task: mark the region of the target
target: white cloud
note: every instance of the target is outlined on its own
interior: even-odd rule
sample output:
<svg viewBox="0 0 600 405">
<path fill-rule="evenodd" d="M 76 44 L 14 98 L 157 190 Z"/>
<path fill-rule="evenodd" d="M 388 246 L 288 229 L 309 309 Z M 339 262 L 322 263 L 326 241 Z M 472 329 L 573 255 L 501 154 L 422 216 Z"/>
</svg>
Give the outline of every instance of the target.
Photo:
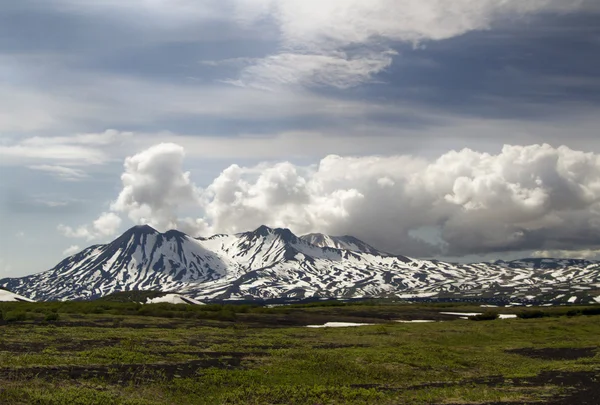
<svg viewBox="0 0 600 405">
<path fill-rule="evenodd" d="M 272 89 L 281 85 L 292 85 L 315 86 L 327 85 L 342 88 L 349 88 L 369 81 L 373 75 L 392 65 L 393 50 L 380 53 L 370 53 L 369 55 L 349 56 L 343 52 L 336 55 L 286 53 L 270 56 L 243 70 L 240 80 L 230 82 L 243 86 L 251 82 L 253 87 Z"/>
<path fill-rule="evenodd" d="M 79 177 L 84 173 L 64 166 L 74 166 L 102 164 L 112 160 L 111 151 L 133 135 L 128 132 L 121 132 L 113 130 L 108 130 L 101 133 L 79 134 L 68 137 L 30 137 L 11 143 L 5 140 L 4 144 L 0 144 L 0 157 L 3 164 L 21 164 L 32 161 L 58 162 L 62 164 L 42 165 L 30 165 L 31 169 L 42 170 L 70 178 Z"/>
<path fill-rule="evenodd" d="M 63 255 L 65 256 L 69 256 L 74 255 L 74 254 L 79 252 L 81 249 L 79 246 L 75 245 L 71 245 L 71 246 L 63 251 Z"/>
<path fill-rule="evenodd" d="M 121 218 L 113 212 L 104 212 L 90 225 L 86 225 L 74 228 L 61 224 L 58 227 L 59 232 L 65 236 L 71 238 L 84 238 L 88 240 L 92 240 L 100 238 L 104 238 L 114 236 L 117 232 L 122 222 Z"/>
<path fill-rule="evenodd" d="M 199 191 L 190 179 L 190 173 L 183 170 L 184 149 L 178 145 L 165 143 L 154 146 L 125 160 L 125 171 L 121 177 L 123 188 L 115 202 L 111 206 L 111 210 L 126 214 L 135 224 L 149 224 L 161 229 L 176 228 L 178 224 L 178 208 L 197 204 L 199 197 Z"/>
<path fill-rule="evenodd" d="M 565 147 L 555 148 L 548 145 L 506 146 L 500 154 L 494 155 L 467 150 L 447 153 L 433 161 L 404 156 L 392 157 L 348 157 L 330 156 L 322 160 L 317 168 L 300 168 L 287 163 L 246 168 L 233 166 L 224 171 L 204 192 L 205 219 L 215 232 L 233 232 L 247 230 L 264 223 L 274 226 L 288 226 L 298 233 L 318 231 L 336 234 L 353 234 L 387 250 L 414 255 L 450 254 L 458 255 L 532 249 L 543 247 L 568 248 L 578 244 L 594 244 L 600 228 L 600 155 L 578 152 Z M 441 246 L 431 246 L 425 241 L 411 237 L 411 233 L 425 227 L 438 227 Z"/>
<path fill-rule="evenodd" d="M 220 19 L 225 17 L 223 11 L 224 9 L 220 1 L 212 0 L 206 0 L 200 3 L 194 0 L 132 0 L 125 2 L 118 0 L 86 1 L 84 2 L 74 0 L 52 0 L 57 4 L 68 10 L 77 12 L 79 11 L 105 13 L 110 12 L 120 15 L 124 13 L 129 13 L 136 16 L 144 16 L 144 23 L 161 24 L 168 24 L 172 22 L 179 22 L 192 21 L 197 23 L 203 20 L 212 20 L 216 18 Z M 131 21 L 132 25 L 138 21 Z"/>
<path fill-rule="evenodd" d="M 247 231 L 263 224 L 290 228 L 297 233 L 319 232 L 355 235 L 385 250 L 416 256 L 481 254 L 519 250 L 594 250 L 600 228 L 600 155 L 575 151 L 566 147 L 555 148 L 548 145 L 505 146 L 499 154 L 480 153 L 469 149 L 447 152 L 435 160 L 405 156 L 326 157 L 316 166 L 298 166 L 288 162 L 259 164 L 253 167 L 229 166 L 203 192 L 190 180 L 190 173 L 183 171 L 184 148 L 173 144 L 160 144 L 127 159 L 122 179 L 124 188 L 111 208 L 114 212 L 126 213 L 134 223 L 149 223 L 160 229 L 178 228 L 191 234 Z M 434 238 L 415 237 L 424 228 L 436 230 Z M 90 229 L 84 227 L 67 232 L 86 238 Z M 204 212 L 196 218 L 181 217 L 181 211 Z"/>
<path fill-rule="evenodd" d="M 33 160 L 56 161 L 64 162 L 70 164 L 97 164 L 104 163 L 108 158 L 105 154 L 99 151 L 92 149 L 74 145 L 36 146 L 29 146 L 18 144 L 9 146 L 0 146 L 0 157 L 2 157 L 2 163 L 7 164 L 21 163 L 25 160 Z"/>
<path fill-rule="evenodd" d="M 444 239 L 452 253 L 468 253 L 512 249 L 543 242 L 550 237 L 534 233 L 548 227 L 559 228 L 570 215 L 593 217 L 600 194 L 599 172 L 600 166 L 596 155 L 543 145 L 526 147 L 506 147 L 500 155 L 482 154 L 468 150 L 447 153 L 434 163 L 408 157 L 379 157 L 345 158 L 333 156 L 323 159 L 316 170 L 298 168 L 288 163 L 247 168 L 233 166 L 223 172 L 203 193 L 203 205 L 206 211 L 206 219 L 215 232 L 233 232 L 246 230 L 264 223 L 276 226 L 289 226 L 300 232 L 321 231 L 358 234 L 396 249 L 389 241 L 395 240 L 414 250 L 416 241 L 409 237 L 409 231 L 428 225 L 440 225 Z M 555 243 L 560 243 L 560 235 L 556 234 Z M 381 178 L 385 178 L 385 187 L 381 187 Z M 541 240 L 527 240 L 535 237 Z"/>
<path fill-rule="evenodd" d="M 342 99 L 301 90 L 274 92 L 217 83 L 203 84 L 184 82 L 158 82 L 143 78 L 113 74 L 70 70 L 66 67 L 58 73 L 74 76 L 74 81 L 54 83 L 51 90 L 36 88 L 31 97 L 35 103 L 28 99 L 11 100 L 10 112 L 10 122 L 3 123 L 0 112 L 0 131 L 13 132 L 17 123 L 23 124 L 18 131 L 40 133 L 40 131 L 70 133 L 76 131 L 83 125 L 94 128 L 101 127 L 149 127 L 172 128 L 174 121 L 183 118 L 221 118 L 228 121 L 232 118 L 254 121 L 308 117 L 331 118 L 333 113 L 336 117 L 351 117 L 371 111 L 383 109 L 381 105 L 374 106 L 370 103 Z M 13 88 L 4 90 L 0 87 L 0 111 L 4 100 L 10 100 L 11 95 L 21 90 Z M 37 120 L 38 109 L 49 113 L 54 120 Z M 68 97 L 78 102 L 76 106 L 55 100 Z M 27 146 L 31 148 L 42 146 L 32 140 Z M 92 146 L 87 142 L 76 144 L 80 146 Z M 55 139 L 59 141 L 69 137 L 62 136 Z M 34 62 L 22 61 L 23 65 Z"/>
<path fill-rule="evenodd" d="M 257 21 L 263 24 L 267 16 L 275 20 L 281 32 L 282 52 L 278 55 L 272 55 L 245 70 L 241 77 L 241 84 L 264 87 L 267 82 L 271 84 L 328 84 L 343 88 L 369 81 L 371 76 L 387 68 L 391 63 L 390 53 L 394 42 L 418 43 L 423 41 L 448 39 L 471 31 L 491 28 L 494 23 L 505 18 L 518 18 L 525 15 L 548 12 L 567 12 L 595 6 L 590 1 L 538 0 L 452 0 L 303 0 L 237 0 L 237 15 L 240 21 L 247 24 Z"/>
<path fill-rule="evenodd" d="M 83 170 L 61 166 L 55 165 L 34 165 L 29 167 L 30 169 L 45 172 L 60 179 L 68 181 L 80 181 L 88 177 L 86 173 Z"/>
<path fill-rule="evenodd" d="M 39 147 L 47 147 L 57 145 L 61 146 L 68 145 L 99 146 L 107 146 L 121 143 L 134 135 L 130 132 L 123 132 L 112 129 L 109 129 L 100 133 L 94 133 L 76 134 L 72 136 L 64 137 L 33 137 L 24 139 L 20 144 L 24 146 Z"/>
<path fill-rule="evenodd" d="M 64 200 L 54 200 L 50 199 L 47 197 L 39 197 L 32 200 L 33 203 L 52 208 L 65 207 L 69 206 L 70 205 L 72 201 Z"/>
</svg>

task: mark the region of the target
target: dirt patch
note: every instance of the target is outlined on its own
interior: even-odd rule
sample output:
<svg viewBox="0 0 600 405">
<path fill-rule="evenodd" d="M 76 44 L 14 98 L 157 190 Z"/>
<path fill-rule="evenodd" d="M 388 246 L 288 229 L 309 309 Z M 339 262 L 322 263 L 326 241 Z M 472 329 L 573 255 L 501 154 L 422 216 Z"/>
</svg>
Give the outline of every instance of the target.
<svg viewBox="0 0 600 405">
<path fill-rule="evenodd" d="M 140 323 L 128 323 L 111 320 L 98 320 L 93 322 L 85 321 L 59 321 L 52 323 L 58 327 L 70 327 L 109 328 L 113 329 L 118 328 L 145 329 L 176 329 L 185 326 L 183 323 L 178 323 L 174 322 L 170 323 L 150 323 L 146 324 Z"/>
<path fill-rule="evenodd" d="M 43 351 L 44 349 L 48 347 L 48 344 L 38 342 L 20 343 L 14 343 L 2 342 L 0 345 L 0 352 L 23 353 L 30 353 L 34 352 L 35 353 Z"/>
<path fill-rule="evenodd" d="M 142 384 L 154 381 L 162 381 L 197 376 L 201 375 L 201 370 L 210 368 L 227 369 L 237 369 L 242 368 L 242 356 L 225 358 L 207 358 L 178 363 L 121 364 L 115 365 L 62 366 L 48 367 L 5 368 L 0 370 L 0 380 L 26 380 L 39 378 L 47 380 L 68 379 L 80 380 L 99 379 L 116 384 Z"/>
<path fill-rule="evenodd" d="M 394 391 L 417 390 L 435 388 L 486 386 L 492 388 L 498 388 L 502 387 L 509 388 L 537 388 L 552 386 L 560 387 L 565 393 L 555 398 L 540 399 L 534 403 L 542 405 L 600 405 L 600 372 L 570 372 L 548 371 L 533 377 L 508 379 L 501 376 L 495 376 L 483 379 L 471 379 L 458 382 L 440 382 L 399 388 L 373 384 L 355 385 L 351 387 L 356 388 L 376 389 L 382 391 Z M 529 404 L 533 402 L 492 402 L 481 405 L 521 405 Z"/>
<path fill-rule="evenodd" d="M 63 339 L 59 345 L 53 345 L 52 342 L 16 343 L 13 342 L 9 343 L 8 342 L 0 343 L 0 351 L 15 353 L 40 353 L 47 349 L 54 349 L 60 352 L 71 352 L 82 351 L 102 347 L 109 347 L 114 346 L 120 343 L 123 340 L 119 338 L 111 338 L 107 339 L 96 339 L 65 341 Z"/>
<path fill-rule="evenodd" d="M 258 345 L 244 346 L 251 349 L 264 350 L 274 350 L 285 349 L 289 349 L 297 347 L 296 345 L 290 345 Z"/>
<path fill-rule="evenodd" d="M 522 386 L 531 385 L 536 386 L 555 385 L 563 388 L 567 391 L 564 396 L 550 400 L 543 403 L 550 405 L 571 405 L 575 404 L 582 405 L 596 405 L 600 404 L 600 374 L 596 372 L 565 372 L 565 373 L 553 371 L 544 372 L 535 377 L 527 379 L 515 380 L 515 384 Z"/>
<path fill-rule="evenodd" d="M 508 353 L 516 354 L 532 358 L 547 360 L 575 360 L 583 358 L 595 357 L 596 347 L 590 348 L 542 348 L 538 349 L 534 348 L 525 348 L 509 350 L 505 351 Z"/>
<path fill-rule="evenodd" d="M 213 358 L 222 358 L 224 357 L 229 358 L 229 357 L 233 358 L 244 359 L 250 357 L 265 357 L 269 354 L 265 352 L 229 352 L 231 351 L 223 352 L 204 352 L 182 351 L 159 351 L 154 353 L 154 354 L 162 356 L 167 356 L 175 354 L 188 355 L 193 356 Z"/>
<path fill-rule="evenodd" d="M 195 339 L 189 339 L 187 342 L 188 345 L 193 346 L 205 346 L 208 344 L 212 345 L 225 344 L 234 343 L 234 340 L 218 339 L 201 340 Z M 167 341 L 160 341 L 163 342 L 167 342 L 165 343 L 170 344 L 173 342 Z"/>
<path fill-rule="evenodd" d="M 369 347 L 369 345 L 361 344 L 345 344 L 327 343 L 329 344 L 324 344 L 312 346 L 313 349 L 332 349 L 351 348 L 360 348 Z"/>
</svg>

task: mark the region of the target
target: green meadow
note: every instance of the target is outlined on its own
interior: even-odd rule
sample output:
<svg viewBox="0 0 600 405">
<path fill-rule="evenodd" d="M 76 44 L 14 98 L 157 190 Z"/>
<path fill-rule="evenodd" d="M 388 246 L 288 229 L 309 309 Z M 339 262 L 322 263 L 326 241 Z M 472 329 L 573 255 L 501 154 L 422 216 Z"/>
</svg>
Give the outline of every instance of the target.
<svg viewBox="0 0 600 405">
<path fill-rule="evenodd" d="M 482 316 L 480 321 L 459 319 L 439 312 L 482 312 L 480 307 L 463 304 L 403 304 L 384 302 L 371 302 L 355 304 L 333 303 L 285 306 L 270 308 L 255 305 L 216 305 L 196 306 L 161 304 L 144 305 L 106 300 L 93 302 L 17 303 L 0 303 L 0 404 L 374 404 L 558 404 L 581 403 L 598 397 L 597 379 L 600 374 L 600 319 L 598 307 L 566 307 L 535 309 L 493 308 L 502 313 L 516 313 L 520 318 L 503 320 Z M 327 322 L 354 322 L 374 325 L 342 328 L 306 328 Z M 431 323 L 401 323 L 397 320 L 436 320 Z"/>
</svg>

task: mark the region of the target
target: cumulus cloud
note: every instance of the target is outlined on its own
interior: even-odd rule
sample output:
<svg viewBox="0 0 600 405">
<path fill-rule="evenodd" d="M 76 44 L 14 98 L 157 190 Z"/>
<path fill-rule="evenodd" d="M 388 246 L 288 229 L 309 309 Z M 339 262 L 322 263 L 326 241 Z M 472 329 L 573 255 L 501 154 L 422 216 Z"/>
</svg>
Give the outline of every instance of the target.
<svg viewBox="0 0 600 405">
<path fill-rule="evenodd" d="M 65 236 L 71 238 L 84 238 L 88 240 L 91 240 L 113 236 L 117 233 L 122 222 L 121 218 L 113 212 L 104 212 L 90 225 L 85 225 L 75 228 L 74 228 L 61 224 L 58 227 L 59 232 Z"/>
<path fill-rule="evenodd" d="M 471 31 L 491 28 L 494 23 L 509 18 L 515 18 L 538 13 L 562 13 L 594 6 L 593 2 L 582 0 L 571 1 L 557 0 L 453 0 L 326 0 L 239 0 L 235 2 L 239 20 L 247 24 L 257 21 L 263 23 L 267 17 L 276 22 L 281 32 L 281 42 L 282 52 L 278 55 L 272 55 L 243 71 L 240 83 L 252 86 L 264 86 L 280 84 L 327 84 L 343 88 L 353 86 L 370 80 L 371 76 L 387 68 L 392 62 L 391 55 L 394 42 L 406 42 L 416 44 L 426 41 L 448 39 Z"/>
<path fill-rule="evenodd" d="M 524 251 L 597 250 L 600 231 L 600 155 L 576 151 L 564 146 L 556 148 L 549 145 L 505 146 L 499 154 L 482 153 L 468 149 L 447 152 L 435 160 L 405 156 L 326 157 L 315 166 L 299 166 L 288 162 L 264 163 L 251 167 L 229 166 L 202 191 L 191 181 L 189 172 L 183 170 L 184 149 L 176 144 L 160 144 L 126 160 L 122 191 L 111 207 L 114 212 L 126 213 L 134 223 L 149 223 L 162 230 L 177 228 L 193 234 L 232 233 L 250 230 L 262 225 L 291 228 L 296 233 L 322 232 L 336 235 L 351 234 L 390 252 L 419 256 L 462 255 Z M 84 227 L 70 232 L 87 238 L 90 229 Z M 181 217 L 181 212 L 193 210 L 199 213 L 196 218 Z"/>
<path fill-rule="evenodd" d="M 79 252 L 81 249 L 79 246 L 75 245 L 71 245 L 71 246 L 64 250 L 63 253 L 64 256 L 70 256 L 74 254 Z"/>
<path fill-rule="evenodd" d="M 505 146 L 500 154 L 494 155 L 468 150 L 448 152 L 434 161 L 405 156 L 387 157 L 350 157 L 328 156 L 315 168 L 300 168 L 288 163 L 246 168 L 233 166 L 225 170 L 203 193 L 207 221 L 216 232 L 233 232 L 247 230 L 264 223 L 274 226 L 288 226 L 298 233 L 318 231 L 335 234 L 353 234 L 389 251 L 420 256 L 481 254 L 517 250 L 590 248 L 596 244 L 600 233 L 600 156 L 572 150 L 566 147 L 554 148 L 548 145 Z M 422 228 L 437 229 L 436 238 L 420 238 L 413 236 Z"/>
<path fill-rule="evenodd" d="M 178 219 L 179 209 L 183 207 L 198 204 L 199 196 L 199 191 L 190 179 L 190 173 L 183 170 L 184 149 L 179 145 L 168 143 L 163 143 L 152 147 L 136 155 L 126 158 L 124 166 L 125 170 L 121 177 L 123 188 L 116 200 L 111 206 L 111 210 L 126 214 L 135 224 L 149 224 L 161 229 L 176 228 L 181 221 Z"/>
</svg>

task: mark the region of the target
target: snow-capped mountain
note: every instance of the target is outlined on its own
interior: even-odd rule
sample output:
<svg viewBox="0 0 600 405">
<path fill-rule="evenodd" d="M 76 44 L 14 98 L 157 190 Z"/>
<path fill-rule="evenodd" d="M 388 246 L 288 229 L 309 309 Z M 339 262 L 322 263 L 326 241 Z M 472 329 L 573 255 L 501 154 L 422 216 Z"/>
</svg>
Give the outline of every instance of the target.
<svg viewBox="0 0 600 405">
<path fill-rule="evenodd" d="M 161 233 L 148 226 L 136 226 L 109 244 L 92 246 L 64 260 L 51 270 L 26 277 L 0 280 L 1 286 L 36 300 L 90 299 L 110 294 L 116 291 L 139 290 L 156 290 L 177 292 L 199 300 L 222 299 L 255 299 L 324 297 L 339 298 L 388 297 L 485 298 L 512 301 L 535 300 L 549 302 L 589 302 L 600 296 L 600 262 L 578 260 L 527 259 L 511 262 L 460 264 L 415 259 L 383 253 L 354 237 L 336 237 L 314 234 L 298 237 L 287 229 L 273 229 L 263 226 L 251 232 L 196 239 L 177 231 Z"/>
<path fill-rule="evenodd" d="M 183 285 L 190 282 L 199 283 L 222 278 L 233 264 L 223 262 L 218 256 L 202 247 L 197 241 L 178 231 L 159 232 L 149 226 L 137 226 L 129 230 L 109 244 L 92 246 L 64 260 L 51 270 L 22 278 L 2 280 L 0 284 L 14 291 L 21 292 L 32 298 L 41 300 L 60 299 L 83 299 L 100 297 L 116 291 L 161 289 L 169 291 L 178 289 Z"/>
<path fill-rule="evenodd" d="M 380 251 L 366 243 L 352 236 L 347 235 L 345 236 L 331 236 L 319 233 L 312 233 L 300 237 L 301 239 L 313 245 L 320 247 L 325 247 L 355 251 L 372 254 L 374 255 L 389 256 L 389 254 Z"/>
</svg>

